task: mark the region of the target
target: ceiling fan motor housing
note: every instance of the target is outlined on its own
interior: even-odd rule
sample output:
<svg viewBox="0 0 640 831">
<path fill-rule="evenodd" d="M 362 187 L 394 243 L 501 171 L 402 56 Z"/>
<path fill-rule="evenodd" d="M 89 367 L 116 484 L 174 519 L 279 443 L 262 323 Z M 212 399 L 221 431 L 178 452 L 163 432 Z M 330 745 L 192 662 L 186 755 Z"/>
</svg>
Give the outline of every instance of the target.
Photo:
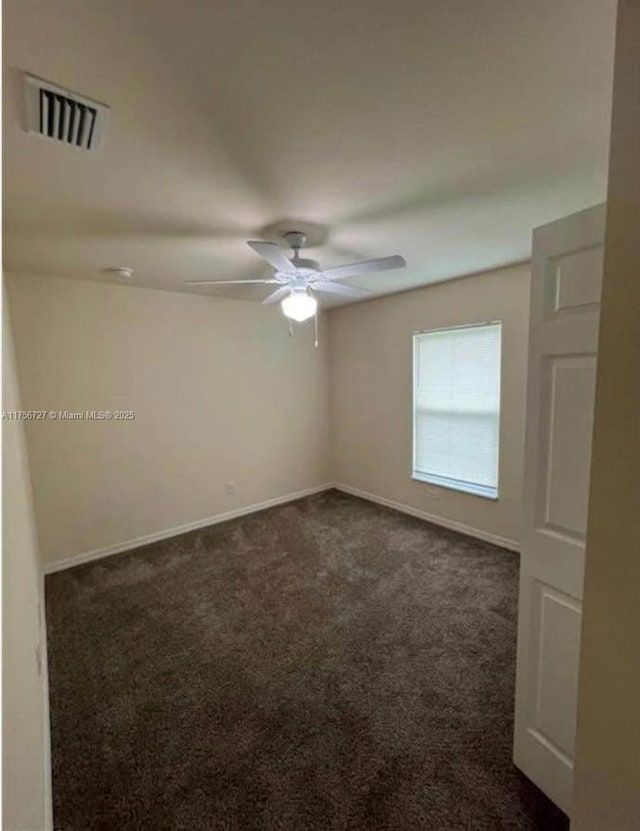
<svg viewBox="0 0 640 831">
<path fill-rule="evenodd" d="M 283 237 L 294 251 L 298 251 L 304 247 L 306 243 L 307 237 L 305 233 L 300 231 L 289 231 L 284 234 Z"/>
<path fill-rule="evenodd" d="M 320 270 L 319 263 L 316 261 L 311 259 L 297 258 L 293 258 L 292 263 L 295 267 L 297 272 L 308 273 L 315 273 Z"/>
</svg>

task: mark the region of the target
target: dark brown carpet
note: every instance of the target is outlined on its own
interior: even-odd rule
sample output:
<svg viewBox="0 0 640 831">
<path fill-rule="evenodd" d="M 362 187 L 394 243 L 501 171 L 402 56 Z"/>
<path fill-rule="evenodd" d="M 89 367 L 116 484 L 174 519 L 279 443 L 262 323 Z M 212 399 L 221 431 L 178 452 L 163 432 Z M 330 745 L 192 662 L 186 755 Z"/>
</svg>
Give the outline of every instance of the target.
<svg viewBox="0 0 640 831">
<path fill-rule="evenodd" d="M 47 580 L 55 825 L 61 831 L 253 831 L 320 831 L 568 829 L 567 820 L 511 763 L 518 555 L 333 491 L 49 576 Z"/>
</svg>

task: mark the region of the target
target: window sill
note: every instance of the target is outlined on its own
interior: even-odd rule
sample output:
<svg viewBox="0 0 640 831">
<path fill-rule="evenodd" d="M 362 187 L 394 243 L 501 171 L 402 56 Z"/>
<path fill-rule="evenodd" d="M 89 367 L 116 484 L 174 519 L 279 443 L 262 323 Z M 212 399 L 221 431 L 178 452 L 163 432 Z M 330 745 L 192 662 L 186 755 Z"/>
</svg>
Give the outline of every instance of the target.
<svg viewBox="0 0 640 831">
<path fill-rule="evenodd" d="M 444 488 L 488 499 L 492 501 L 498 501 L 498 490 L 487 486 L 477 485 L 471 483 L 463 482 L 434 475 L 413 472 L 411 478 L 415 481 L 434 485 Z"/>
</svg>

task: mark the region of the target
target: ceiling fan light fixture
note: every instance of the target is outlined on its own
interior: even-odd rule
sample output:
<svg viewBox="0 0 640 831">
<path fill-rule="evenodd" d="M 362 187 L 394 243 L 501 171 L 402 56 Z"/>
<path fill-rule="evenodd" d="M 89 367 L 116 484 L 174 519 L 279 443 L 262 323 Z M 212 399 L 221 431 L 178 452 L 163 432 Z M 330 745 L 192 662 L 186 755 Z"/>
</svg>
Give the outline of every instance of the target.
<svg viewBox="0 0 640 831">
<path fill-rule="evenodd" d="M 317 310 L 317 300 L 305 291 L 294 291 L 281 301 L 281 308 L 284 315 L 288 318 L 300 323 L 309 319 L 315 315 Z"/>
<path fill-rule="evenodd" d="M 203 286 L 207 285 L 220 286 L 239 284 L 267 284 L 277 286 L 269 295 L 262 300 L 262 305 L 280 304 L 283 314 L 290 320 L 301 323 L 316 316 L 316 330 L 318 303 L 314 295 L 318 292 L 355 299 L 372 294 L 370 290 L 342 283 L 343 279 L 359 275 L 404 267 L 407 263 L 401 255 L 394 255 L 322 269 L 317 261 L 299 256 L 306 242 L 306 234 L 299 231 L 290 231 L 283 235 L 293 251 L 293 257 L 287 257 L 281 247 L 274 242 L 259 240 L 248 240 L 248 246 L 272 267 L 274 273 L 269 277 L 245 280 L 205 280 L 187 281 L 189 285 Z"/>
</svg>

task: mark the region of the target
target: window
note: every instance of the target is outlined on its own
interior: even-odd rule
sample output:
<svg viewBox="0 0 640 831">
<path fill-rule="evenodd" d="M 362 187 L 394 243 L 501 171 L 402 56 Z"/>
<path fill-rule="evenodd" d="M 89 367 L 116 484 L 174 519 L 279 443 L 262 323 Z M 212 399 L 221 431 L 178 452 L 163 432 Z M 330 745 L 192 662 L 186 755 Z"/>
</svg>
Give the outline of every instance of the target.
<svg viewBox="0 0 640 831">
<path fill-rule="evenodd" d="M 414 334 L 414 445 L 413 478 L 423 481 L 495 499 L 498 495 L 498 459 L 500 400 L 501 322 L 483 324 L 431 331 Z"/>
</svg>

